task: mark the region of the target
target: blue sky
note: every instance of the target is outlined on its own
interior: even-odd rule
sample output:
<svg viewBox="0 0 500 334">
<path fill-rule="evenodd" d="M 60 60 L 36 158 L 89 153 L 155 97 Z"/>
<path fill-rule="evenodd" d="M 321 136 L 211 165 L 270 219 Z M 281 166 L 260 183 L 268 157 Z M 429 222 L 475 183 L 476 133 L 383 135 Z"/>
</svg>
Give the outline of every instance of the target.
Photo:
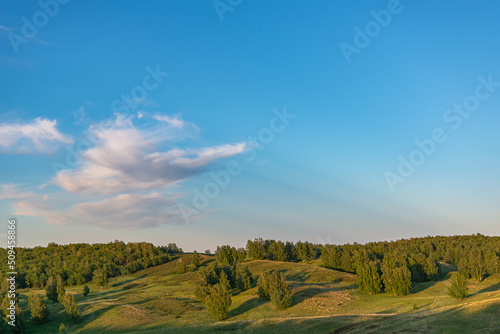
<svg viewBox="0 0 500 334">
<path fill-rule="evenodd" d="M 159 245 L 174 241 L 186 250 L 204 251 L 226 243 L 239 246 L 256 237 L 327 243 L 361 242 L 440 234 L 446 235 L 478 233 L 498 236 L 500 147 L 499 122 L 500 83 L 498 2 L 484 1 L 480 6 L 471 1 L 412 2 L 292 1 L 75 1 L 6 1 L 0 2 L 0 216 L 18 218 L 18 243 L 27 246 L 74 242 L 149 241 Z M 415 140 L 429 145 L 420 149 Z M 218 186 L 213 175 L 221 176 Z"/>
</svg>

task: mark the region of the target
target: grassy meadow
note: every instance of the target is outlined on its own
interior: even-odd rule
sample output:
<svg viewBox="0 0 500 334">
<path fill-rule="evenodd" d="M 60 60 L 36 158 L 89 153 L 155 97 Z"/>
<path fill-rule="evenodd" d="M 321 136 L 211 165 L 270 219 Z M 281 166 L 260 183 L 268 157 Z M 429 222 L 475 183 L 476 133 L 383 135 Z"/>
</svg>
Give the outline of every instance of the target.
<svg viewBox="0 0 500 334">
<path fill-rule="evenodd" d="M 397 297 L 384 293 L 373 295 L 361 293 L 357 288 L 355 275 L 321 267 L 318 260 L 307 263 L 296 263 L 261 260 L 243 262 L 254 275 L 272 270 L 283 272 L 292 288 L 293 306 L 283 310 L 276 310 L 270 302 L 258 298 L 256 286 L 233 296 L 228 319 L 218 322 L 211 319 L 203 303 L 195 299 L 194 290 L 197 270 L 176 275 L 177 261 L 146 269 L 133 274 L 110 279 L 108 286 L 102 289 L 89 283 L 90 293 L 86 298 L 82 294 L 83 286 L 65 287 L 68 292 L 75 294 L 81 317 L 78 323 L 72 324 L 66 318 L 63 305 L 46 300 L 50 313 L 49 322 L 35 327 L 29 319 L 29 311 L 25 315 L 26 333 L 58 333 L 60 324 L 64 322 L 68 333 L 344 333 L 500 333 L 500 275 L 491 275 L 481 282 L 469 281 L 469 297 L 459 301 L 448 296 L 449 272 L 455 270 L 454 266 L 441 263 L 441 268 L 444 272 L 442 279 L 432 282 L 414 283 L 410 295 Z M 20 289 L 20 302 L 23 309 L 27 309 L 27 297 L 30 291 L 46 295 L 43 289 Z M 214 260 L 214 256 L 202 255 L 202 266 Z M 188 264 L 191 254 L 181 255 Z"/>
</svg>

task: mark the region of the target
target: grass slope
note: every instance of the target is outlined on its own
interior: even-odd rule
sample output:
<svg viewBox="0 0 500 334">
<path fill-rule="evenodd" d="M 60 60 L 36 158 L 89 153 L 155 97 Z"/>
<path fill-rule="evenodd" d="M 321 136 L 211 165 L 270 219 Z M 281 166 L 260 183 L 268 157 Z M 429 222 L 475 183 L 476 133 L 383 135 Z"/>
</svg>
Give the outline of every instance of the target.
<svg viewBox="0 0 500 334">
<path fill-rule="evenodd" d="M 283 272 L 292 287 L 293 306 L 284 310 L 275 310 L 269 302 L 261 300 L 257 295 L 257 289 L 253 288 L 233 296 L 228 319 L 219 323 L 211 320 L 203 304 L 195 299 L 193 282 L 197 275 L 196 271 L 176 275 L 177 261 L 146 269 L 131 275 L 111 279 L 108 287 L 101 289 L 89 283 L 91 294 L 86 297 L 81 296 L 82 286 L 67 287 L 67 291 L 75 294 L 82 317 L 76 325 L 67 322 L 62 305 L 47 301 L 51 314 L 49 323 L 34 327 L 30 320 L 25 321 L 27 333 L 58 333 L 59 324 L 65 323 L 68 333 L 247 333 L 328 333 L 341 332 L 358 333 L 377 332 L 420 333 L 500 332 L 500 276 L 491 276 L 480 283 L 472 281 L 469 286 L 470 296 L 461 302 L 447 296 L 447 289 L 450 283 L 447 278 L 439 281 L 414 284 L 411 296 L 397 297 L 386 294 L 368 295 L 358 292 L 354 275 L 324 268 L 314 264 L 293 263 L 259 260 L 244 263 L 254 275 L 271 270 Z M 21 305 L 26 308 L 26 296 L 30 290 L 21 290 Z M 212 256 L 202 255 L 202 266 L 214 260 Z M 453 271 L 453 266 L 442 264 L 444 271 Z M 182 255 L 183 261 L 189 263 L 192 255 Z M 44 294 L 43 289 L 33 291 Z M 412 310 L 415 303 L 419 309 Z"/>
</svg>

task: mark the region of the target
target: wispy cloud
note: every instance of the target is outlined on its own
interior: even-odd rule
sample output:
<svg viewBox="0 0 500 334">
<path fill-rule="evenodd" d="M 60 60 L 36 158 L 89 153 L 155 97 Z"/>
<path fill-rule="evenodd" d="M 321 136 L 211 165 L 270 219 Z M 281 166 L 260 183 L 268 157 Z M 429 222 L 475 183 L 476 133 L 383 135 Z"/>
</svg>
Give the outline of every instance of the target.
<svg viewBox="0 0 500 334">
<path fill-rule="evenodd" d="M 159 149 L 164 143 L 166 138 L 170 138 L 167 129 L 163 129 L 167 133 L 155 130 L 145 130 L 136 128 L 130 119 L 123 119 L 117 118 L 112 126 L 108 125 L 101 131 L 95 132 L 95 136 L 99 139 L 99 145 L 84 151 L 82 163 L 75 169 L 63 170 L 58 172 L 53 181 L 67 191 L 74 193 L 109 195 L 135 191 L 140 191 L 165 188 L 200 173 L 208 166 L 217 160 L 235 155 L 245 151 L 247 147 L 246 143 L 228 144 L 220 146 L 197 149 L 187 149 L 173 148 L 163 151 Z"/>
<path fill-rule="evenodd" d="M 110 229 L 134 229 L 155 227 L 160 225 L 185 222 L 178 207 L 178 200 L 185 195 L 174 191 L 173 185 L 187 180 L 213 166 L 219 160 L 239 154 L 250 148 L 246 143 L 225 144 L 211 147 L 193 148 L 172 147 L 172 142 L 176 143 L 198 131 L 196 125 L 183 120 L 178 116 L 157 115 L 149 118 L 145 112 L 144 117 L 140 119 L 134 116 L 125 117 L 117 113 L 114 119 L 89 126 L 90 134 L 96 139 L 94 146 L 82 152 L 81 159 L 76 168 L 59 170 L 50 182 L 61 187 L 62 191 L 51 193 L 43 193 L 46 184 L 39 186 L 37 191 L 29 194 L 18 191 L 15 185 L 4 185 L 0 198 L 13 199 L 14 214 L 40 217 L 50 224 L 54 225 L 75 224 L 92 225 Z M 70 140 L 55 131 L 55 121 L 51 122 L 37 119 L 35 123 L 47 130 L 39 132 L 26 125 L 15 127 L 19 133 L 30 138 L 47 138 L 64 142 Z M 137 121 L 141 126 L 135 125 L 132 121 Z"/>
<path fill-rule="evenodd" d="M 157 114 L 152 117 L 158 121 L 165 122 L 171 126 L 178 128 L 182 128 L 185 126 L 185 122 L 182 120 L 177 117 L 179 116 L 171 117 L 167 115 L 161 115 Z"/>
<path fill-rule="evenodd" d="M 176 196 L 154 192 L 146 194 L 123 194 L 95 201 L 82 202 L 74 204 L 68 208 L 58 207 L 56 202 L 48 200 L 46 196 L 30 200 L 24 200 L 13 204 L 14 214 L 19 215 L 33 216 L 42 218 L 51 225 L 87 225 L 109 229 L 132 230 L 154 227 L 167 224 L 175 224 L 183 222 L 176 208 Z"/>
<path fill-rule="evenodd" d="M 10 183 L 6 184 L 0 184 L 0 200 L 9 199 L 19 199 L 26 198 L 32 195 L 32 193 L 30 192 L 26 192 L 20 189 L 23 185 L 13 184 L 14 183 Z"/>
<path fill-rule="evenodd" d="M 15 154 L 51 153 L 53 153 L 62 143 L 72 143 L 73 141 L 70 137 L 63 134 L 56 129 L 57 121 L 40 118 L 36 118 L 31 123 L 0 123 L 0 153 Z"/>
</svg>

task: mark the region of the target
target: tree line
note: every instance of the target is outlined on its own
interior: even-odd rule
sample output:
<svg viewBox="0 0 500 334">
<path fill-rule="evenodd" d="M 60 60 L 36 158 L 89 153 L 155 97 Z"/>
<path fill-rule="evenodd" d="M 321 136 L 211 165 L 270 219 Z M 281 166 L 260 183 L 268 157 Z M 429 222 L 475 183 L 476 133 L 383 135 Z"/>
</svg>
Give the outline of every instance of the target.
<svg viewBox="0 0 500 334">
<path fill-rule="evenodd" d="M 139 270 L 162 264 L 171 261 L 171 255 L 184 252 L 175 243 L 171 243 L 166 246 L 155 246 L 150 243 L 143 242 L 137 243 L 126 243 L 117 240 L 106 244 L 89 244 L 81 243 L 65 245 L 58 245 L 52 242 L 46 247 L 22 248 L 16 248 L 16 264 L 17 274 L 16 281 L 18 288 L 40 288 L 45 286 L 50 278 L 61 277 L 67 286 L 83 284 L 92 280 L 96 270 L 101 271 L 103 276 L 110 277 L 133 273 Z M 4 280 L 7 269 L 7 250 L 0 247 L 0 279 Z"/>
<path fill-rule="evenodd" d="M 454 282 L 460 282 L 461 291 L 458 295 L 463 296 L 465 282 L 469 279 L 481 281 L 489 274 L 500 273 L 500 237 L 490 237 L 478 234 L 466 236 L 444 236 L 412 238 L 393 241 L 372 242 L 365 244 L 323 245 L 300 241 L 296 243 L 261 239 L 248 240 L 246 248 L 247 257 L 253 259 L 264 259 L 278 261 L 310 261 L 316 259 L 320 259 L 323 266 L 329 268 L 357 274 L 359 289 L 372 294 L 384 291 L 400 296 L 409 294 L 412 282 L 436 281 L 441 275 L 439 261 L 458 266 L 458 276 L 454 278 Z M 227 258 L 230 253 L 236 254 L 236 249 L 226 246 L 217 249 L 216 255 L 223 259 Z"/>
</svg>

